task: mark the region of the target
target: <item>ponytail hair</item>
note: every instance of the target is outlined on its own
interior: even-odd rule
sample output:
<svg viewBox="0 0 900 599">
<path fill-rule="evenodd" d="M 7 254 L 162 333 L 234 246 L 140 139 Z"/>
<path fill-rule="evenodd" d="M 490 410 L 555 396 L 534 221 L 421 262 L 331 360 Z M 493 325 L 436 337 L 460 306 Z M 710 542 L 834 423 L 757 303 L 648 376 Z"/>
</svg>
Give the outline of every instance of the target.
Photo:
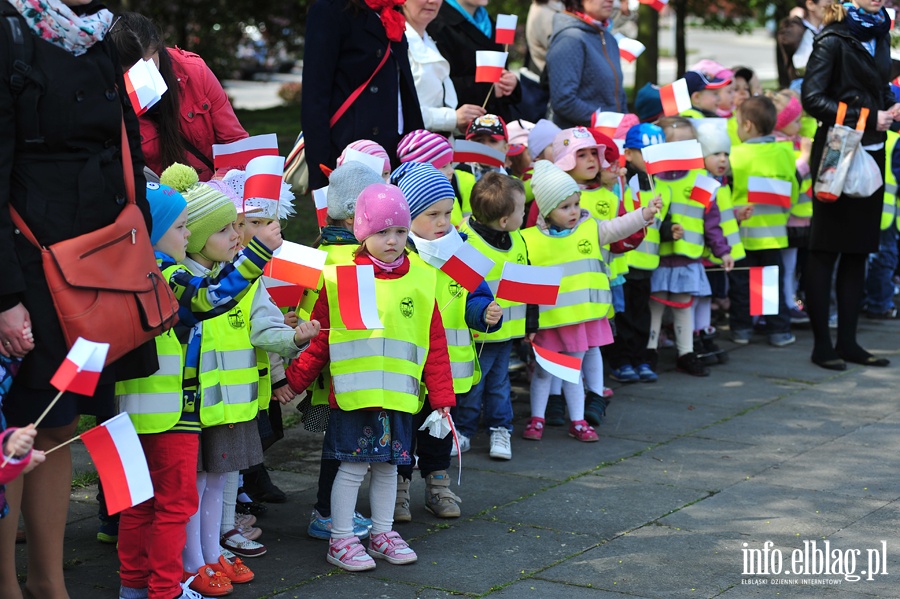
<svg viewBox="0 0 900 599">
<path fill-rule="evenodd" d="M 823 25 L 828 25 L 832 23 L 844 21 L 847 11 L 845 7 L 839 2 L 838 2 L 825 6 L 823 20 Z"/>
</svg>

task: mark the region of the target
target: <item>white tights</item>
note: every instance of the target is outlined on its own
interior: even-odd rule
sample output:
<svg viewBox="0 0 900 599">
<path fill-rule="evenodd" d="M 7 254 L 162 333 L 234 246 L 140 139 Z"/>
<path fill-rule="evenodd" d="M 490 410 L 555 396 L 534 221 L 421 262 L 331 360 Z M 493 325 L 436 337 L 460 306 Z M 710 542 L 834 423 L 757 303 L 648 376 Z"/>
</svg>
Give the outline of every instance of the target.
<svg viewBox="0 0 900 599">
<path fill-rule="evenodd" d="M 582 381 L 575 383 L 559 380 L 536 363 L 531 383 L 531 401 L 532 417 L 544 418 L 549 397 L 558 380 L 561 384 L 561 388 L 565 396 L 570 421 L 579 421 L 584 419 L 585 395 L 585 384 L 588 390 L 602 396 L 603 390 L 603 369 L 602 356 L 598 347 L 594 347 L 585 352 L 562 352 L 563 354 L 582 359 Z"/>
<path fill-rule="evenodd" d="M 693 307 L 689 306 L 684 308 L 672 308 L 677 350 L 679 357 L 693 352 Z M 651 298 L 649 304 L 651 316 L 651 329 L 647 349 L 657 349 L 664 311 L 668 306 Z M 677 303 L 685 303 L 691 300 L 691 296 L 687 294 L 678 294 L 661 291 L 651 294 L 655 297 Z"/>
<path fill-rule="evenodd" d="M 397 466 L 386 462 L 361 463 L 357 462 L 341 462 L 338 472 L 334 480 L 331 497 L 331 505 L 333 526 L 331 535 L 333 539 L 347 538 L 353 536 L 353 516 L 356 506 L 359 489 L 370 466 L 372 475 L 369 490 L 370 506 L 373 524 L 371 531 L 371 536 L 388 532 L 393 528 L 393 517 L 397 488 Z"/>
<path fill-rule="evenodd" d="M 184 570 L 195 574 L 205 564 L 216 563 L 221 555 L 219 542 L 222 513 L 223 495 L 227 474 L 223 473 L 217 473 L 197 472 L 197 489 L 199 497 L 199 509 L 189 521 L 187 527 L 187 541 L 183 554 Z"/>
</svg>

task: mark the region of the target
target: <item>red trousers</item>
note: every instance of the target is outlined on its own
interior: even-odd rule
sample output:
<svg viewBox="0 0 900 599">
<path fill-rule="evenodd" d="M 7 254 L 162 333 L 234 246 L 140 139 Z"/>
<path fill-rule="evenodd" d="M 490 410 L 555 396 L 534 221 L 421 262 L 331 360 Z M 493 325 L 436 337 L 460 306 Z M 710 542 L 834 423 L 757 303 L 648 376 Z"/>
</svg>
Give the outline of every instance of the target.
<svg viewBox="0 0 900 599">
<path fill-rule="evenodd" d="M 148 590 L 148 599 L 171 599 L 180 595 L 183 572 L 182 554 L 186 541 L 186 525 L 198 508 L 196 477 L 199 434 L 167 432 L 165 433 L 139 435 L 147 461 L 154 490 L 154 497 L 120 513 L 118 548 L 121 586 Z"/>
</svg>

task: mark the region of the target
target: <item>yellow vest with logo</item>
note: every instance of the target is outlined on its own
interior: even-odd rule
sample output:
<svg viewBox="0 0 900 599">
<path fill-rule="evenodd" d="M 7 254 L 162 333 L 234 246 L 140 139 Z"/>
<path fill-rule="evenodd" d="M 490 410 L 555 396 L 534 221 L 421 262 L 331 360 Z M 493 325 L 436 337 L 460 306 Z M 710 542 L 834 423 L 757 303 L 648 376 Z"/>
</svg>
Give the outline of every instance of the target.
<svg viewBox="0 0 900 599">
<path fill-rule="evenodd" d="M 588 218 L 565 237 L 552 237 L 539 227 L 532 227 L 522 231 L 532 265 L 542 266 L 563 266 L 564 272 L 557 301 L 554 306 L 540 305 L 540 328 L 554 328 L 596 320 L 607 316 L 612 302 L 609 281 L 602 263 L 602 247 L 599 241 L 599 222 L 593 218 Z"/>
<path fill-rule="evenodd" d="M 581 191 L 580 206 L 589 211 L 593 217 L 599 220 L 610 220 L 618 216 L 619 204 L 619 198 L 613 191 L 602 187 L 595 189 Z M 628 262 L 625 254 L 613 254 L 610 250 L 609 244 L 604 246 L 603 257 L 604 263 L 608 270 L 609 280 L 613 279 L 628 272 Z"/>
<path fill-rule="evenodd" d="M 735 261 L 743 259 L 746 256 L 737 221 L 733 209 L 731 189 L 728 185 L 723 185 L 716 191 L 715 201 L 720 213 L 720 225 L 727 242 L 731 249 L 731 256 Z M 722 260 L 714 256 L 709 247 L 705 247 L 703 257 L 717 264 L 721 264 Z"/>
<path fill-rule="evenodd" d="M 456 178 L 457 186 L 460 196 L 454 204 L 451 214 L 451 223 L 458 228 L 465 218 L 472 214 L 471 203 L 471 196 L 472 190 L 476 182 L 475 176 L 467 171 L 455 170 L 454 175 Z"/>
<path fill-rule="evenodd" d="M 701 257 L 705 246 L 704 229 L 704 204 L 689 199 L 697 176 L 704 173 L 699 170 L 692 170 L 679 180 L 664 180 L 656 179 L 656 188 L 664 203 L 668 205 L 667 212 L 673 224 L 680 224 L 685 231 L 680 240 L 660 242 L 660 256 L 678 255 L 696 259 Z"/>
<path fill-rule="evenodd" d="M 886 158 L 884 196 L 881 223 L 881 230 L 886 230 L 894 224 L 896 214 L 897 196 L 897 180 L 893 173 L 891 159 L 898 140 L 900 138 L 900 134 L 890 130 L 887 133 L 887 138 L 885 146 L 885 154 Z"/>
<path fill-rule="evenodd" d="M 660 236 L 659 228 L 665 214 L 666 205 L 663 210 L 657 215 L 653 222 L 645 228 L 645 235 L 638 247 L 624 254 L 626 258 L 629 269 L 652 271 L 658 267 L 659 263 Z M 650 191 L 644 191 L 630 190 L 633 204 L 636 204 L 635 208 L 641 208 L 646 207 L 656 194 Z"/>
<path fill-rule="evenodd" d="M 180 419 L 183 405 L 183 379 L 184 357 L 183 348 L 172 328 L 155 338 L 159 368 L 152 376 L 116 382 L 115 390 L 118 413 L 127 412 L 138 434 L 149 434 L 165 432 L 173 428 Z M 172 274 L 181 267 L 174 264 L 163 271 L 164 280 L 168 281 Z"/>
<path fill-rule="evenodd" d="M 514 302 L 496 297 L 497 291 L 503 268 L 504 262 L 513 262 L 519 264 L 528 264 L 528 253 L 520 231 L 513 231 L 509 233 L 512 241 L 512 247 L 505 251 L 496 249 L 488 243 L 464 221 L 458 229 L 468 236 L 468 242 L 490 259 L 494 261 L 494 265 L 485 279 L 503 312 L 503 319 L 500 329 L 488 333 L 478 332 L 473 332 L 476 342 L 500 342 L 525 336 L 525 318 L 526 308 L 525 304 Z"/>
<path fill-rule="evenodd" d="M 799 192 L 793 150 L 790 142 L 776 142 L 772 143 L 745 143 L 733 149 L 730 157 L 733 175 L 733 190 L 732 199 L 735 207 L 748 204 L 748 185 L 750 176 L 770 178 L 790 182 L 792 186 L 792 205 L 796 203 Z M 787 223 L 791 208 L 756 203 L 752 218 L 741 222 L 740 231 L 746 251 L 787 248 Z"/>
<path fill-rule="evenodd" d="M 431 322 L 436 300 L 435 292 L 436 284 L 435 270 L 419 261 L 411 260 L 408 274 L 396 279 L 375 279 L 376 304 L 379 317 L 385 328 L 374 330 L 346 330 L 339 308 L 336 266 L 325 266 L 325 287 L 329 301 L 330 332 L 329 336 L 330 370 L 335 399 L 342 411 L 377 407 L 411 413 L 417 413 L 422 405 L 420 398 L 421 380 L 430 345 Z"/>
</svg>

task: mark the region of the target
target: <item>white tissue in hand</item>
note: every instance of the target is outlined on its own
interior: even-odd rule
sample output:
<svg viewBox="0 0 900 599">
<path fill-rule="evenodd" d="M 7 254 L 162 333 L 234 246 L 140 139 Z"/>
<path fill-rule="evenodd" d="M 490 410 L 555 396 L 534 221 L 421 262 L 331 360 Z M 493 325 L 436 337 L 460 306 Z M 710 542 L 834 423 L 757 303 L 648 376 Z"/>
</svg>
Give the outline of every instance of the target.
<svg viewBox="0 0 900 599">
<path fill-rule="evenodd" d="M 449 420 L 449 414 L 447 417 L 443 417 L 439 411 L 434 410 L 426 419 L 422 425 L 418 430 L 422 431 L 429 428 L 429 434 L 436 438 L 445 438 L 451 431 Z"/>
</svg>

